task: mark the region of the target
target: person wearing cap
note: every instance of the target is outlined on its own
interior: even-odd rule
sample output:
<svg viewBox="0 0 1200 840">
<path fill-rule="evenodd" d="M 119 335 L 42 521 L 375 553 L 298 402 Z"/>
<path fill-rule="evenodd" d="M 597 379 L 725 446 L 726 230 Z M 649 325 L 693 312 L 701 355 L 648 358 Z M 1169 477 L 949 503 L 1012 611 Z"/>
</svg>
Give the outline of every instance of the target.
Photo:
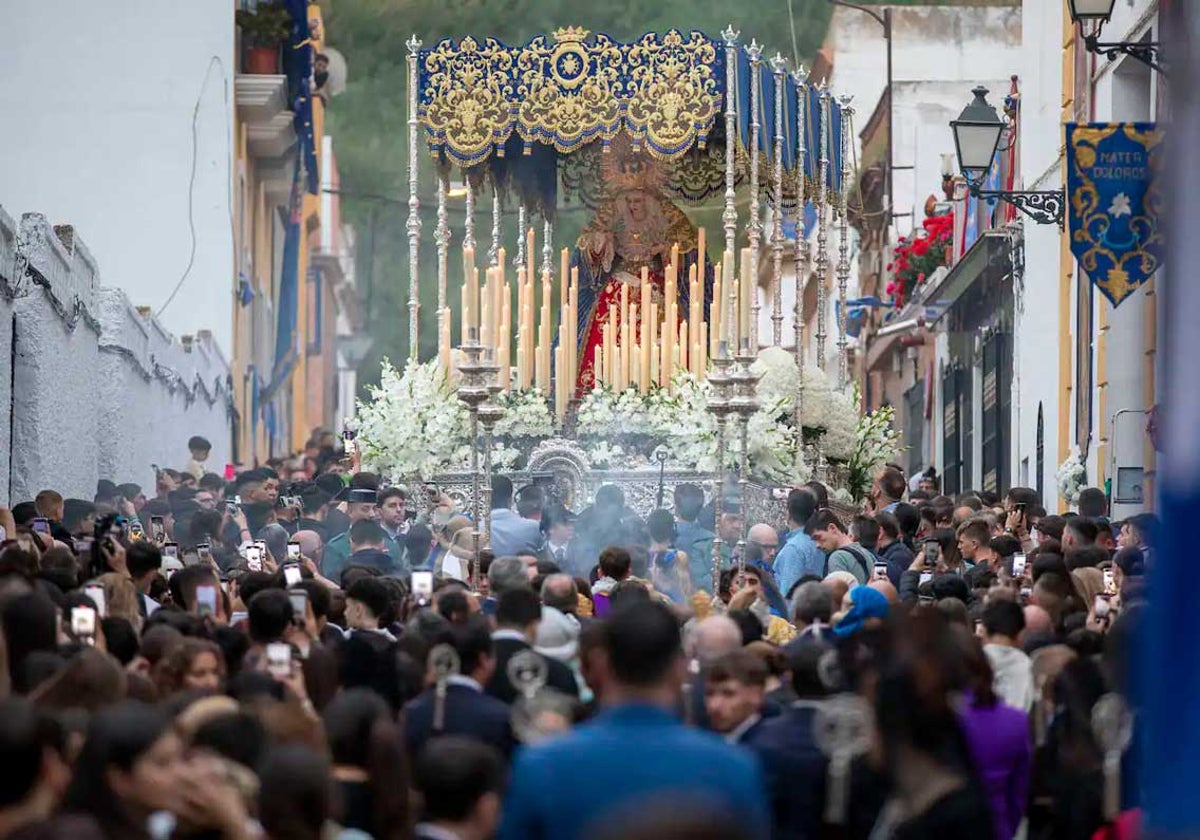
<svg viewBox="0 0 1200 840">
<path fill-rule="evenodd" d="M 342 569 L 349 565 L 353 549 L 350 533 L 355 523 L 363 521 L 379 522 L 378 491 L 373 489 L 348 487 L 340 494 L 340 499 L 346 503 L 346 512 L 351 522 L 350 529 L 326 541 L 322 574 L 333 580 L 338 580 Z M 399 566 L 402 561 L 402 552 L 398 543 L 384 532 L 381 548 L 392 558 L 393 563 Z M 336 575 L 330 571 L 336 569 Z"/>
</svg>

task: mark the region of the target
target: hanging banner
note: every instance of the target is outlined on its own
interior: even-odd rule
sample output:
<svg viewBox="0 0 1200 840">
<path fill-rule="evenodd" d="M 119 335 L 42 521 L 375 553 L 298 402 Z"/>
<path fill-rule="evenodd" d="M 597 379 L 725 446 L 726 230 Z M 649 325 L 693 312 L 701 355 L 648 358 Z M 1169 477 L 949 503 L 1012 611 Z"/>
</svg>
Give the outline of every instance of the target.
<svg viewBox="0 0 1200 840">
<path fill-rule="evenodd" d="M 1071 250 L 1095 286 L 1116 306 L 1161 268 L 1166 244 L 1161 222 L 1165 198 L 1159 180 L 1161 134 L 1154 123 L 1068 124 L 1066 128 L 1067 190 Z"/>
</svg>

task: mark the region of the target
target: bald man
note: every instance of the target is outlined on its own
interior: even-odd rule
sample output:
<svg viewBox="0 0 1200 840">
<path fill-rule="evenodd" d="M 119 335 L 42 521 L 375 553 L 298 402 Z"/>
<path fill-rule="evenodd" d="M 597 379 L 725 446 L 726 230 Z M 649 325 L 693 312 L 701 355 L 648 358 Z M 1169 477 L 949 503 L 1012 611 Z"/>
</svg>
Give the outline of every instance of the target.
<svg viewBox="0 0 1200 840">
<path fill-rule="evenodd" d="M 299 530 L 292 536 L 292 540 L 300 545 L 302 555 L 311 559 L 319 565 L 323 556 L 324 545 L 320 535 L 314 530 Z"/>
<path fill-rule="evenodd" d="M 1023 648 L 1027 639 L 1040 637 L 1053 636 L 1053 621 L 1049 612 L 1040 606 L 1030 604 L 1024 607 L 1025 628 L 1019 636 Z"/>
<path fill-rule="evenodd" d="M 695 624 L 687 635 L 685 644 L 688 657 L 695 662 L 696 667 L 689 669 L 690 673 L 684 685 L 684 716 L 686 721 L 706 729 L 711 729 L 705 705 L 705 690 L 707 666 L 717 658 L 740 649 L 742 645 L 742 634 L 740 628 L 732 619 L 722 615 L 704 618 Z"/>
<path fill-rule="evenodd" d="M 887 580 L 873 580 L 867 585 L 871 588 L 883 594 L 888 601 L 890 605 L 894 607 L 900 603 L 900 599 L 897 588 Z"/>
<path fill-rule="evenodd" d="M 779 535 L 775 528 L 765 523 L 758 523 L 750 527 L 748 534 L 748 542 L 756 545 L 761 549 L 764 562 L 773 569 L 776 556 L 779 549 Z"/>
</svg>

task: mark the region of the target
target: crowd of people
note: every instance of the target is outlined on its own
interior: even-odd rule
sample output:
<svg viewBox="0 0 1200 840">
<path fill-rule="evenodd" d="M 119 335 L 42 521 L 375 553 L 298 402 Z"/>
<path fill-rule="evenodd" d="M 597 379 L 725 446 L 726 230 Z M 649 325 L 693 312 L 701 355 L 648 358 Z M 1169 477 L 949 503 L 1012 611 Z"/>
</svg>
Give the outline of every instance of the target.
<svg viewBox="0 0 1200 840">
<path fill-rule="evenodd" d="M 1085 489 L 1074 512 L 1050 515 L 1033 489 L 941 495 L 931 474 L 912 482 L 894 465 L 880 471 L 865 510 L 846 516 L 817 481 L 789 490 L 784 523 L 748 522 L 732 497 L 718 515 L 699 485 L 675 486 L 672 507 L 638 515 L 614 485 L 601 488 L 591 506 L 576 513 L 541 486 L 494 479 L 490 535 L 437 486 L 391 486 L 319 437 L 297 458 L 223 475 L 208 471 L 208 442 L 194 437 L 185 469 L 156 468 L 155 488 L 101 481 L 92 500 L 66 498 L 52 489 L 0 511 L 0 746 L 5 762 L 0 838 L 424 838 L 430 840 L 613 838 L 1080 838 L 1133 836 L 1138 817 L 1136 698 L 1129 663 L 1145 605 L 1143 580 L 1153 561 L 1154 516 L 1110 522 L 1104 492 Z"/>
</svg>

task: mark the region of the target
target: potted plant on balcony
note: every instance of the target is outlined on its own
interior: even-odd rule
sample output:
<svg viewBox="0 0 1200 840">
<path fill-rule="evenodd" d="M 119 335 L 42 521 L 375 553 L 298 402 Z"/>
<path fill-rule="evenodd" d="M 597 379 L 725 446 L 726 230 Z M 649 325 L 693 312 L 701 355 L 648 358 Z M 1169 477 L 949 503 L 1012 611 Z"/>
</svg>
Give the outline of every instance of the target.
<svg viewBox="0 0 1200 840">
<path fill-rule="evenodd" d="M 245 45 L 244 70 L 250 74 L 274 74 L 278 72 L 280 46 L 290 35 L 292 24 L 291 16 L 283 6 L 275 3 L 260 3 L 255 10 L 242 9 L 236 12 L 236 21 L 241 30 Z"/>
</svg>

